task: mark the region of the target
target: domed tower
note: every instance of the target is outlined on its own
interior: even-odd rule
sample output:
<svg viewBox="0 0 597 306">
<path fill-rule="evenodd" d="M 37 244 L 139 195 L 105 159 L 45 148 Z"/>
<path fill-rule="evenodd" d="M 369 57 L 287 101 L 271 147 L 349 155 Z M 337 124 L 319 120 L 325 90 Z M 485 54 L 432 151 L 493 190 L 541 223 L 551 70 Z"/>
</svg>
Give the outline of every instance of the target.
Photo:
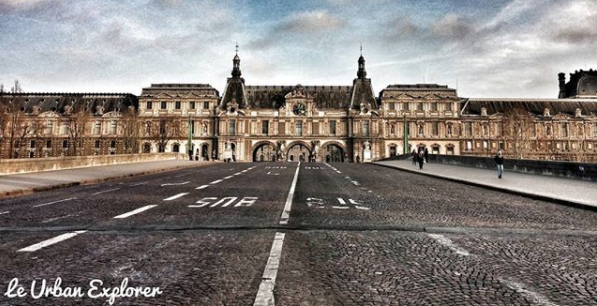
<svg viewBox="0 0 597 306">
<path fill-rule="evenodd" d="M 361 54 L 358 60 L 358 69 L 357 76 L 359 79 L 363 79 L 366 78 L 367 74 L 367 73 L 365 69 L 365 60 L 363 56 L 362 55 L 362 46 L 361 49 Z"/>
<path fill-rule="evenodd" d="M 559 98 L 597 98 L 597 70 L 590 69 L 589 71 L 585 70 L 575 71 L 575 73 L 571 73 L 569 82 L 566 83 L 565 74 L 561 72 L 558 76 L 560 92 L 559 90 Z"/>
<path fill-rule="evenodd" d="M 220 108 L 229 111 L 233 111 L 244 108 L 247 104 L 245 90 L 245 80 L 240 76 L 242 75 L 240 67 L 240 58 L 238 55 L 238 44 L 237 42 L 235 55 L 233 59 L 233 68 L 231 73 L 231 77 L 228 78 L 224 94 L 220 103 Z"/>
<path fill-rule="evenodd" d="M 358 67 L 357 76 L 358 78 L 354 79 L 351 100 L 350 105 L 350 109 L 359 110 L 366 113 L 369 109 L 378 109 L 378 105 L 372 88 L 371 79 L 366 78 L 367 74 L 365 67 L 365 60 L 362 54 L 362 45 L 361 47 L 361 52 L 360 56 L 358 60 Z"/>
</svg>

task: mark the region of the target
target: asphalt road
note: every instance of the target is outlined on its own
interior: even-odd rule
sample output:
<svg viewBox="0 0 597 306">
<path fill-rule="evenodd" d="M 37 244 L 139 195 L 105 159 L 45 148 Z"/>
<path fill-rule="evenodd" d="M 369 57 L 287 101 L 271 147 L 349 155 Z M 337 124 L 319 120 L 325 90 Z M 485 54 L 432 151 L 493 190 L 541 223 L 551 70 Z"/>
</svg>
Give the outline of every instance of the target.
<svg viewBox="0 0 597 306">
<path fill-rule="evenodd" d="M 597 213 L 366 164 L 276 163 L 220 163 L 197 168 L 167 172 L 93 185 L 54 190 L 0 201 L 0 305 L 110 305 L 109 297 L 126 279 L 130 288 L 160 289 L 154 296 L 114 296 L 114 305 L 264 305 L 275 300 L 275 305 L 597 305 Z M 61 289 L 41 291 L 43 279 L 51 289 L 59 276 Z M 108 291 L 95 291 L 88 293 L 93 284 Z"/>
</svg>

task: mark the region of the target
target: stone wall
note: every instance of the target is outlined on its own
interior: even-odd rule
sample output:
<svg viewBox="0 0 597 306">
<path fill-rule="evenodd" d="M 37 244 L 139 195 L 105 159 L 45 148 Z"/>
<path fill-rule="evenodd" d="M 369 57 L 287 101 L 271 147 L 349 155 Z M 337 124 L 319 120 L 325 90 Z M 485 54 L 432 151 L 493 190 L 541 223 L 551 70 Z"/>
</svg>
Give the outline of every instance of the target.
<svg viewBox="0 0 597 306">
<path fill-rule="evenodd" d="M 510 171 L 526 173 L 553 176 L 587 180 L 597 181 L 597 163 L 591 163 L 567 162 L 539 160 L 532 160 L 510 159 L 506 158 L 504 165 L 505 171 Z M 429 163 L 440 163 L 460 166 L 491 169 L 495 169 L 495 163 L 492 157 L 461 156 L 449 155 L 437 155 L 429 154 Z M 409 159 L 411 155 L 400 155 L 390 159 L 385 160 L 392 160 Z"/>
<path fill-rule="evenodd" d="M 150 154 L 131 154 L 109 155 L 66 157 L 35 158 L 13 159 L 6 159 L 0 160 L 0 175 L 56 170 L 95 166 L 121 164 L 127 163 L 183 159 L 188 159 L 187 155 L 180 153 L 152 153 Z"/>
</svg>

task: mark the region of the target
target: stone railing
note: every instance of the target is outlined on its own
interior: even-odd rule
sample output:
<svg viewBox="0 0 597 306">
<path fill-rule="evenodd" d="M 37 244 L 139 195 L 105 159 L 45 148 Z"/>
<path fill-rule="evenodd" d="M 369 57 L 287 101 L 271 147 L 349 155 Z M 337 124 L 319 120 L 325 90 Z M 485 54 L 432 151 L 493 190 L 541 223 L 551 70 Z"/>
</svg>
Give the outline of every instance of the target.
<svg viewBox="0 0 597 306">
<path fill-rule="evenodd" d="M 187 155 L 180 153 L 148 153 L 146 154 L 130 154 L 108 155 L 65 157 L 33 158 L 11 159 L 4 159 L 0 160 L 0 175 L 34 172 L 86 167 L 141 162 L 169 160 L 182 159 L 188 159 Z"/>
<path fill-rule="evenodd" d="M 568 162 L 539 160 L 511 159 L 505 156 L 504 169 L 508 171 L 570 178 L 597 181 L 597 163 L 592 163 Z M 478 168 L 495 169 L 496 165 L 492 157 L 463 156 L 451 155 L 439 155 L 429 154 L 429 163 L 439 163 Z M 384 160 L 392 160 L 409 159 L 410 155 L 402 155 L 386 159 Z"/>
</svg>

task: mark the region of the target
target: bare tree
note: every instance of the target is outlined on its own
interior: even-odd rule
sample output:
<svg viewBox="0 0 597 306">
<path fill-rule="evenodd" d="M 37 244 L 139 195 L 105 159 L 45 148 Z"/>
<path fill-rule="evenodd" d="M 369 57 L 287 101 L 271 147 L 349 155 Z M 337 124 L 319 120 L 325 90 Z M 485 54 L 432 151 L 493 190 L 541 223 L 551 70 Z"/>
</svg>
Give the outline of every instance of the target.
<svg viewBox="0 0 597 306">
<path fill-rule="evenodd" d="M 74 113 L 70 113 L 64 114 L 64 120 L 66 120 L 69 140 L 72 145 L 73 156 L 77 156 L 77 154 L 80 154 L 84 147 L 84 142 L 86 126 L 89 121 L 90 113 L 82 109 Z"/>
<path fill-rule="evenodd" d="M 135 108 L 131 106 L 127 111 L 123 114 L 121 119 L 124 139 L 125 152 L 130 154 L 133 153 L 139 153 L 139 146 L 138 142 L 140 129 L 139 124 L 140 122 L 136 112 Z"/>
<path fill-rule="evenodd" d="M 158 119 L 158 127 L 155 132 L 154 138 L 158 144 L 159 152 L 164 152 L 167 145 L 171 140 L 183 138 L 184 134 L 182 130 L 182 120 L 171 117 L 166 117 Z"/>
<path fill-rule="evenodd" d="M 521 108 L 515 108 L 505 112 L 503 117 L 504 127 L 504 138 L 511 148 L 506 147 L 506 152 L 513 157 L 523 159 L 530 149 L 532 143 L 531 139 L 533 136 L 533 131 L 535 128 L 535 119 L 533 115 L 527 111 Z"/>
</svg>

